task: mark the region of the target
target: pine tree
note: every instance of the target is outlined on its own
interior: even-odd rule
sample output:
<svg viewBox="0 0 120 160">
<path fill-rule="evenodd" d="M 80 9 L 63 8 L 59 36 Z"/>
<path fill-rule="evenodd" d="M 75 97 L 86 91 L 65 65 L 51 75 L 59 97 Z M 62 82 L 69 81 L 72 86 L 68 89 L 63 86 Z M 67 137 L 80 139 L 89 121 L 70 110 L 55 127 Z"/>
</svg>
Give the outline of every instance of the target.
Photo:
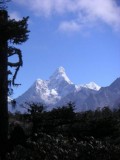
<svg viewBox="0 0 120 160">
<path fill-rule="evenodd" d="M 6 3 L 11 1 L 9 0 L 0 0 L 0 10 L 3 10 L 7 8 L 7 7 Z"/>
<path fill-rule="evenodd" d="M 6 4 L 7 0 L 5 1 L 0 1 L 0 156 L 2 160 L 5 159 L 5 155 L 7 151 L 7 147 L 8 127 L 8 107 L 7 98 L 10 91 L 10 88 L 11 86 L 20 85 L 15 83 L 15 80 L 20 67 L 21 67 L 23 63 L 22 60 L 22 54 L 20 49 L 13 47 L 13 45 L 21 44 L 27 40 L 28 38 L 28 33 L 29 33 L 27 24 L 28 18 L 29 17 L 24 18 L 21 20 L 17 21 L 13 19 L 9 19 L 8 13 L 6 9 Z M 11 62 L 9 62 L 9 57 L 13 56 L 16 55 L 17 55 L 19 60 L 15 63 Z M 8 68 L 12 68 L 13 67 L 15 68 L 15 72 L 14 73 Z"/>
</svg>

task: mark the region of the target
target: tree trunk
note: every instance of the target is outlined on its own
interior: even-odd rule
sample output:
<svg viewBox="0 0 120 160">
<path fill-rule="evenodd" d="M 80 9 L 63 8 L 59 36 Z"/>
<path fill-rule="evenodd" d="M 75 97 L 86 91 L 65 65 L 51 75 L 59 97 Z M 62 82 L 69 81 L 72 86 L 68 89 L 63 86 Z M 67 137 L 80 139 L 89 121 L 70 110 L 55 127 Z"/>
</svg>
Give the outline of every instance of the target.
<svg viewBox="0 0 120 160">
<path fill-rule="evenodd" d="M 0 32 L 0 154 L 1 160 L 5 160 L 5 156 L 7 151 L 7 147 L 8 131 L 8 107 L 7 103 L 8 89 L 8 83 L 7 66 L 8 59 L 7 56 L 7 48 L 8 46 L 6 37 L 5 32 Z M 6 29 L 4 28 L 8 18 L 7 12 L 3 10 L 4 11 L 0 11 L 0 30 L 2 31 Z"/>
</svg>

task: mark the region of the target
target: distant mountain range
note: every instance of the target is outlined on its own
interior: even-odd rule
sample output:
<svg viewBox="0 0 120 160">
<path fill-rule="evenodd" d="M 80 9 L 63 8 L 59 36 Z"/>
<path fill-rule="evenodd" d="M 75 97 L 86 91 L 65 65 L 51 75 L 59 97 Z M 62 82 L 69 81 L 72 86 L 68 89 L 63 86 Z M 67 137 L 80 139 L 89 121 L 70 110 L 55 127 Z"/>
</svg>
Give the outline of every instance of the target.
<svg viewBox="0 0 120 160">
<path fill-rule="evenodd" d="M 76 111 L 85 111 L 90 109 L 93 110 L 99 107 L 101 107 L 108 106 L 112 108 L 115 107 L 120 104 L 120 78 L 116 79 L 110 86 L 106 87 L 101 87 L 96 84 L 97 83 L 91 82 L 89 84 L 81 85 L 76 85 L 71 82 L 65 72 L 65 70 L 63 67 L 59 67 L 48 80 L 45 80 L 37 79 L 29 89 L 23 94 L 16 99 L 17 105 L 18 103 L 16 110 L 22 111 L 22 112 L 26 110 L 22 108 L 21 109 L 20 104 L 24 104 L 26 102 L 39 102 L 47 106 L 47 109 L 50 110 L 53 108 L 67 104 L 68 102 L 72 102 L 75 103 L 76 108 Z"/>
</svg>

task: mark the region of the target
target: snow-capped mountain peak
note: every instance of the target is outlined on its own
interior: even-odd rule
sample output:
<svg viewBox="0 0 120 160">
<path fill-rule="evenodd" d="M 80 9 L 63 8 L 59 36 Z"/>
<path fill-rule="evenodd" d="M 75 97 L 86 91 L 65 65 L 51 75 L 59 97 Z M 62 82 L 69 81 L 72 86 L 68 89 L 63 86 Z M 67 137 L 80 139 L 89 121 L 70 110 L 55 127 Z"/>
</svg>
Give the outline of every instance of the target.
<svg viewBox="0 0 120 160">
<path fill-rule="evenodd" d="M 83 87 L 91 89 L 96 90 L 98 91 L 101 87 L 94 82 L 90 82 L 90 83 L 83 85 Z"/>
<path fill-rule="evenodd" d="M 120 97 L 120 77 L 109 86 L 107 87 L 101 87 L 94 82 L 91 82 L 87 84 L 80 85 L 76 85 L 72 83 L 66 74 L 65 70 L 63 67 L 59 67 L 48 80 L 37 79 L 31 87 L 22 95 L 17 98 L 16 101 L 19 107 L 20 104 L 24 104 L 24 102 L 39 102 L 44 104 L 50 109 L 55 108 L 53 107 L 61 106 L 71 101 L 71 102 L 75 102 L 76 108 L 79 111 L 94 109 L 97 107 L 103 107 L 107 105 L 111 105 L 112 106 L 116 103 L 118 104 Z M 18 110 L 20 109 L 21 111 L 20 107 Z"/>
<path fill-rule="evenodd" d="M 56 71 L 60 73 L 65 73 L 65 71 L 64 67 L 60 66 L 59 69 L 58 67 Z"/>
<path fill-rule="evenodd" d="M 65 81 L 69 84 L 73 84 L 70 80 L 66 74 L 65 70 L 62 66 L 58 68 L 53 74 L 50 78 L 49 81 L 51 82 L 58 83 L 62 83 L 60 82 Z"/>
<path fill-rule="evenodd" d="M 82 89 L 83 88 L 89 89 L 97 91 L 100 90 L 101 87 L 94 82 L 89 82 L 91 83 L 85 84 L 76 85 L 76 90 L 78 91 Z"/>
<path fill-rule="evenodd" d="M 36 88 L 36 89 L 41 87 L 42 86 L 48 85 L 46 84 L 49 82 L 39 79 L 37 79 L 34 84 Z"/>
</svg>

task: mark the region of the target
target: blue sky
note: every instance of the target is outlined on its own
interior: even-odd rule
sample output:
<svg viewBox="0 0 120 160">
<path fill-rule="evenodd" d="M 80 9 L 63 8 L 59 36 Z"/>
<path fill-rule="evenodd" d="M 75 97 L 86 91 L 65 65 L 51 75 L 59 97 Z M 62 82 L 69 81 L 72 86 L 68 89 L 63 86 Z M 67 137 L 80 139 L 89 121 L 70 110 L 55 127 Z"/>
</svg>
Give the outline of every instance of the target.
<svg viewBox="0 0 120 160">
<path fill-rule="evenodd" d="M 30 31 L 29 40 L 22 45 L 18 46 L 22 51 L 23 55 L 23 59 L 24 65 L 20 70 L 18 74 L 17 81 L 22 84 L 19 88 L 14 88 L 14 93 L 13 97 L 16 97 L 20 95 L 30 87 L 36 79 L 40 78 L 45 80 L 49 79 L 49 76 L 60 66 L 64 67 L 68 76 L 73 83 L 78 84 L 83 84 L 88 83 L 92 81 L 96 82 L 99 86 L 106 86 L 113 82 L 116 78 L 120 77 L 120 12 L 120 6 L 117 0 L 52 0 L 13 0 L 9 5 L 8 9 L 10 17 L 18 20 L 25 16 L 29 16 L 29 22 L 28 26 Z"/>
</svg>

